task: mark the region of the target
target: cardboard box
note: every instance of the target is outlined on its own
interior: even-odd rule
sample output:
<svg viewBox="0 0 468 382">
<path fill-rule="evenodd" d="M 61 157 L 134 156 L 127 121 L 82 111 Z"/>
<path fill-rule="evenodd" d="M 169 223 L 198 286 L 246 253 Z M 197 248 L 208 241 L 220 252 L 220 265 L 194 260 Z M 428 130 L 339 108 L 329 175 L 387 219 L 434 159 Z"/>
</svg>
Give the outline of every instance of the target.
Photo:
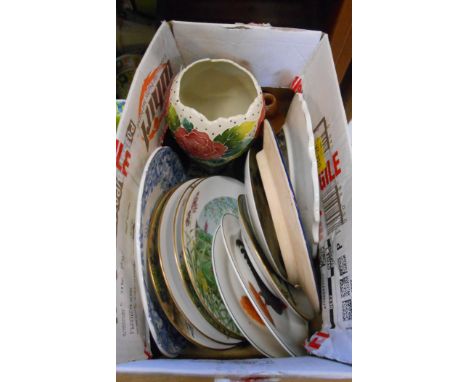
<svg viewBox="0 0 468 382">
<path fill-rule="evenodd" d="M 162 23 L 147 50 L 134 77 L 117 133 L 117 192 L 116 197 L 117 229 L 117 375 L 120 380 L 134 380 L 139 376 L 161 376 L 160 380 L 168 380 L 177 376 L 245 378 L 251 376 L 280 378 L 351 379 L 351 366 L 315 357 L 224 361 L 158 359 L 149 361 L 149 336 L 146 326 L 135 273 L 134 244 L 133 230 L 139 181 L 147 158 L 161 143 L 164 135 L 163 108 L 164 91 L 169 85 L 171 77 L 183 67 L 200 58 L 227 58 L 237 62 L 252 72 L 261 86 L 288 87 L 296 76 L 301 76 L 303 93 L 309 109 L 314 128 L 325 118 L 329 126 L 345 133 L 347 124 L 328 37 L 323 32 L 284 28 L 277 28 L 267 25 L 223 24 L 209 24 L 173 21 Z"/>
</svg>

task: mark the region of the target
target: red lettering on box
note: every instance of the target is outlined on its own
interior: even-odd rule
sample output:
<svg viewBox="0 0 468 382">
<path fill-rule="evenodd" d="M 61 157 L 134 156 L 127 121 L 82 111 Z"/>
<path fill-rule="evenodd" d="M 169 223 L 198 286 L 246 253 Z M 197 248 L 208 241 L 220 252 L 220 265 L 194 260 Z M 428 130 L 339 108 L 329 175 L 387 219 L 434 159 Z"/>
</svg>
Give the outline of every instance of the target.
<svg viewBox="0 0 468 382">
<path fill-rule="evenodd" d="M 319 178 L 320 190 L 325 189 L 340 173 L 341 175 L 340 161 L 338 157 L 338 151 L 335 151 L 332 156 L 332 162 L 329 160 L 327 160 L 325 169 L 319 173 Z"/>
<path fill-rule="evenodd" d="M 125 176 L 127 176 L 127 170 L 129 166 L 129 162 L 131 157 L 131 153 L 127 150 L 126 149 L 123 158 L 123 164 L 122 161 L 122 157 L 123 149 L 124 145 L 117 138 L 116 140 L 116 149 L 117 153 L 116 160 L 116 166 L 119 171 Z"/>
</svg>

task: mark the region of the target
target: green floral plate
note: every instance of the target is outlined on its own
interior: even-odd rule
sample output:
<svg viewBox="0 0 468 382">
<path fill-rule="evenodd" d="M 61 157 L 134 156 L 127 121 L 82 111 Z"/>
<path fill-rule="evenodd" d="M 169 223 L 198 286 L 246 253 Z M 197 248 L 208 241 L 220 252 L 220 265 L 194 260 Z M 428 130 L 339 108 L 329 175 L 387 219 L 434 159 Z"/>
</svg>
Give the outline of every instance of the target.
<svg viewBox="0 0 468 382">
<path fill-rule="evenodd" d="M 213 236 L 220 224 L 224 214 L 229 213 L 238 216 L 237 201 L 238 196 L 244 192 L 244 187 L 242 183 L 232 178 L 221 176 L 213 176 L 203 180 L 193 189 L 188 198 L 183 215 L 182 232 L 182 243 L 185 264 L 194 290 L 202 304 L 211 316 L 229 332 L 232 337 L 243 338 L 242 334 L 232 319 L 229 312 L 224 304 L 218 289 L 213 271 L 211 254 L 212 250 Z"/>
</svg>

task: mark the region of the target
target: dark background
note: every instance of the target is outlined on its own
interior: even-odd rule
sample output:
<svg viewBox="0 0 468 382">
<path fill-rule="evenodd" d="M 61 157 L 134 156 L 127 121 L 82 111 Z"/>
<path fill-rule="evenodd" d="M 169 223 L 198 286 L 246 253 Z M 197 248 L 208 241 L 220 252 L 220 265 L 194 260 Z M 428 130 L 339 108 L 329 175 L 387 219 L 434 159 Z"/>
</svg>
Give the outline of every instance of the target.
<svg viewBox="0 0 468 382">
<path fill-rule="evenodd" d="M 351 59 L 351 0 L 200 0 L 196 1 L 178 0 L 117 0 L 117 56 L 127 53 L 134 53 L 143 54 L 147 46 L 162 20 L 176 20 L 218 23 L 233 23 L 237 22 L 246 23 L 269 23 L 273 26 L 302 28 L 322 31 L 329 34 L 343 98 L 348 119 L 351 119 L 352 66 Z"/>
</svg>

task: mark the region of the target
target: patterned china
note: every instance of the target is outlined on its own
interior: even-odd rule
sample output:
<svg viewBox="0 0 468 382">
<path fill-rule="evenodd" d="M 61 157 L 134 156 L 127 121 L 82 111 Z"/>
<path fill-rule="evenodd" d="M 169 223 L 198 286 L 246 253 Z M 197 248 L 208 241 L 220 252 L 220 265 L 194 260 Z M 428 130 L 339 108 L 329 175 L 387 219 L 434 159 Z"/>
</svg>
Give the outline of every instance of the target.
<svg viewBox="0 0 468 382">
<path fill-rule="evenodd" d="M 223 176 L 212 176 L 201 181 L 191 192 L 186 203 L 183 215 L 182 232 L 182 244 L 185 265 L 187 270 L 194 290 L 198 298 L 210 315 L 227 330 L 231 337 L 242 339 L 242 334 L 233 321 L 219 293 L 213 273 L 211 253 L 213 236 L 220 223 L 225 212 L 237 215 L 237 198 L 244 190 L 243 184 L 235 179 Z"/>
<path fill-rule="evenodd" d="M 223 165 L 241 155 L 248 147 L 255 136 L 264 117 L 265 109 L 261 88 L 251 73 L 241 66 L 232 61 L 224 59 L 202 59 L 191 64 L 179 73 L 174 79 L 170 89 L 166 117 L 170 130 L 180 147 L 194 160 L 207 166 L 214 167 Z"/>
<path fill-rule="evenodd" d="M 163 209 L 158 230 L 158 245 L 157 249 L 159 254 L 161 273 L 170 295 L 181 314 L 200 332 L 213 341 L 217 342 L 217 347 L 205 345 L 205 346 L 218 349 L 231 347 L 240 342 L 240 340 L 229 337 L 219 331 L 208 322 L 191 299 L 185 286 L 177 265 L 174 244 L 174 216 L 178 202 L 185 192 L 193 183 L 197 183 L 199 179 L 190 180 L 176 188 L 167 201 Z M 181 241 L 181 237 L 176 237 L 175 240 Z M 223 348 L 218 344 L 225 344 Z"/>
<path fill-rule="evenodd" d="M 229 260 L 221 229 L 219 226 L 214 236 L 212 251 L 212 260 L 215 277 L 221 296 L 233 319 L 247 340 L 260 352 L 266 356 L 271 357 L 284 357 L 289 355 L 270 332 L 244 292 L 242 287 Z"/>
<path fill-rule="evenodd" d="M 227 249 L 229 259 L 244 290 L 254 308 L 266 327 L 276 339 L 291 356 L 300 356 L 306 354 L 304 343 L 308 335 L 308 322 L 297 314 L 272 293 L 257 274 L 247 254 L 241 234 L 241 229 L 239 221 L 234 215 L 227 214 L 222 218 L 221 228 L 225 245 Z"/>
<path fill-rule="evenodd" d="M 238 199 L 239 218 L 241 228 L 242 238 L 249 258 L 256 271 L 259 276 L 269 289 L 287 305 L 299 315 L 308 320 L 314 318 L 313 310 L 311 305 L 301 288 L 295 288 L 276 275 L 270 266 L 257 242 L 252 230 L 248 216 L 247 205 L 245 195 L 240 195 Z"/>
<path fill-rule="evenodd" d="M 161 215 L 166 208 L 168 200 L 174 195 L 174 191 L 170 191 L 153 211 L 149 227 L 147 253 L 148 263 L 148 273 L 151 281 L 151 285 L 149 289 L 152 296 L 160 305 L 170 323 L 189 341 L 195 345 L 211 349 L 224 350 L 232 347 L 233 345 L 229 346 L 220 344 L 207 337 L 191 324 L 185 315 L 183 315 L 174 302 L 169 292 L 169 288 L 164 279 L 160 264 L 160 254 L 158 248 L 159 237 L 158 232 L 158 225 L 161 226 L 160 221 Z"/>
<path fill-rule="evenodd" d="M 213 317 L 205 307 L 200 300 L 192 285 L 190 277 L 185 263 L 183 246 L 182 233 L 183 218 L 184 210 L 188 199 L 193 189 L 204 179 L 198 179 L 191 184 L 183 193 L 177 204 L 173 222 L 173 228 L 174 234 L 172 239 L 175 250 L 175 259 L 180 276 L 183 282 L 182 286 L 192 302 L 205 319 L 207 321 L 220 332 L 229 337 L 233 334 L 228 330 Z M 241 339 L 236 336 L 234 339 Z"/>
<path fill-rule="evenodd" d="M 138 193 L 135 224 L 135 239 L 136 273 L 140 295 L 147 323 L 152 336 L 159 350 L 167 357 L 176 357 L 187 345 L 187 341 L 170 323 L 158 303 L 152 299 L 149 290 L 150 282 L 147 271 L 147 263 L 148 237 L 151 215 L 165 193 L 178 184 L 182 183 L 186 178 L 181 162 L 172 149 L 168 147 L 158 147 L 150 156 L 144 168 Z"/>
</svg>

